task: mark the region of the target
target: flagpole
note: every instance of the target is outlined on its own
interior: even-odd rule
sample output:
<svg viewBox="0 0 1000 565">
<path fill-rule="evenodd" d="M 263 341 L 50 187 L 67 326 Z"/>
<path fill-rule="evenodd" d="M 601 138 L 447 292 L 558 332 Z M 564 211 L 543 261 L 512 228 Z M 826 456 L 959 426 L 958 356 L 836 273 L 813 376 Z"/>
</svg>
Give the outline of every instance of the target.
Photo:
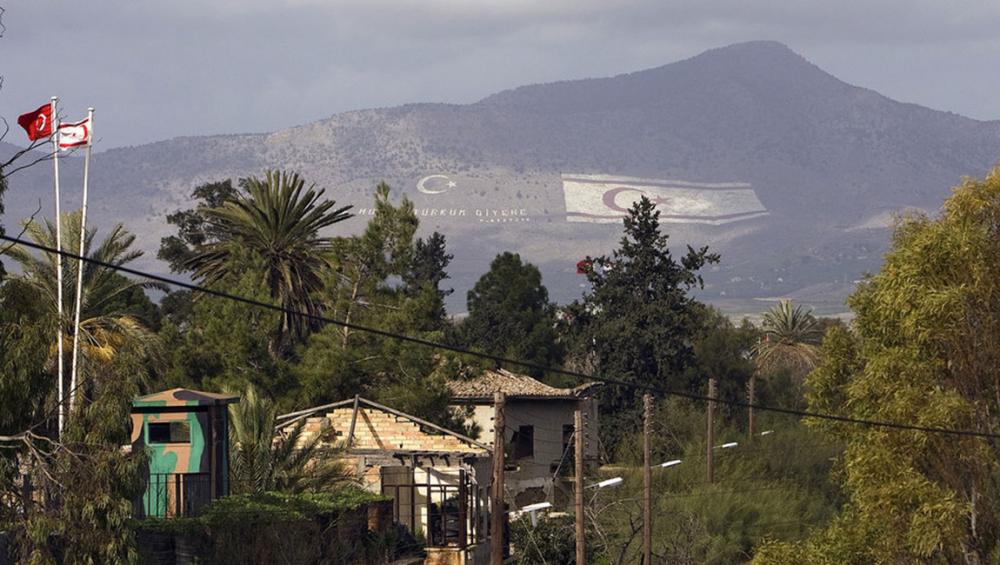
<svg viewBox="0 0 1000 565">
<path fill-rule="evenodd" d="M 57 288 L 57 350 L 58 358 L 57 362 L 58 388 L 58 429 L 60 437 L 64 428 L 65 416 L 65 400 L 63 354 L 63 294 L 62 271 L 62 254 L 58 252 L 55 258 L 56 266 Z M 56 242 L 56 249 L 61 253 L 61 223 L 59 177 L 59 159 L 58 132 L 59 120 L 57 112 L 57 105 L 58 97 L 54 96 L 51 99 L 51 114 L 54 174 L 55 212 Z"/>
<path fill-rule="evenodd" d="M 71 373 L 70 412 L 74 408 L 77 385 L 78 355 L 79 347 L 81 307 L 82 301 L 83 261 L 78 259 L 78 272 L 76 288 L 76 298 Z M 94 108 L 90 107 L 88 111 L 87 124 L 89 128 L 89 132 L 84 164 L 82 210 L 81 215 L 79 249 L 79 256 L 84 258 L 85 248 L 89 171 L 93 139 L 93 120 Z"/>
</svg>

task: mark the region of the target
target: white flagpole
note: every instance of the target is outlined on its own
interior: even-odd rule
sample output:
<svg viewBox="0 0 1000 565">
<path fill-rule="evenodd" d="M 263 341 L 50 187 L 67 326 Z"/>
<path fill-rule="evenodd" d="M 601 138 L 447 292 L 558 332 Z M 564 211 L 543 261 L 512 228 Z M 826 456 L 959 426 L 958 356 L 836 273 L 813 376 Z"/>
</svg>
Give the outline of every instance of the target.
<svg viewBox="0 0 1000 565">
<path fill-rule="evenodd" d="M 58 389 L 59 398 L 58 403 L 58 428 L 60 436 L 64 428 L 65 416 L 65 402 L 63 355 L 63 302 L 62 269 L 62 253 L 57 253 L 55 259 L 56 265 L 57 287 L 57 347 L 58 357 L 57 361 Z M 57 103 L 58 97 L 53 96 L 51 100 L 51 115 L 54 173 L 55 211 L 56 241 L 56 249 L 61 252 L 61 223 L 59 177 L 59 156 L 58 132 L 59 120 L 57 112 Z"/>
<path fill-rule="evenodd" d="M 76 295 L 74 329 L 71 371 L 70 413 L 74 407 L 78 381 L 77 376 L 81 310 L 83 273 L 84 265 L 82 260 L 77 260 L 78 266 L 78 272 L 76 288 Z M 89 172 L 93 138 L 93 120 L 94 108 L 90 107 L 88 111 L 87 125 L 89 129 L 89 135 L 84 164 L 83 192 L 80 230 L 79 251 L 78 256 L 84 257 L 85 253 L 86 222 L 87 214 L 88 188 Z"/>
</svg>

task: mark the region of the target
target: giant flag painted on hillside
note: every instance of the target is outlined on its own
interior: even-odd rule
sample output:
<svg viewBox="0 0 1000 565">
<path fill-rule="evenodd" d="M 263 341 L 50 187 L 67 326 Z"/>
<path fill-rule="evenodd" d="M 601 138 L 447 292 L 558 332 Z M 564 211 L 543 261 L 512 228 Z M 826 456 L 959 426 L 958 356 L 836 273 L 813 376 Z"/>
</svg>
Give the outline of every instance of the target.
<svg viewBox="0 0 1000 565">
<path fill-rule="evenodd" d="M 720 225 L 766 215 L 768 211 L 759 199 L 750 184 L 737 182 L 708 183 L 674 180 L 649 179 L 588 174 L 562 174 L 562 181 L 568 221 L 599 223 L 620 222 L 632 204 L 645 196 L 654 202 L 660 212 L 660 221 L 672 223 L 694 223 Z"/>
</svg>

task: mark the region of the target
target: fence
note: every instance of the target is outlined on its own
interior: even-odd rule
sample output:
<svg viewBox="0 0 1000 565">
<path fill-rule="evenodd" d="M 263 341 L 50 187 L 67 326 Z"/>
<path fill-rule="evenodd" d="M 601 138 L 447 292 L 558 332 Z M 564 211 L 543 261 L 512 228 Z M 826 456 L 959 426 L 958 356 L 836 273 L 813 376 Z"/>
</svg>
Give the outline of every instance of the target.
<svg viewBox="0 0 1000 565">
<path fill-rule="evenodd" d="M 184 517 L 197 516 L 211 500 L 211 478 L 209 473 L 151 473 L 146 480 L 142 496 L 133 502 L 133 516 L 137 518 L 156 517 Z"/>
</svg>

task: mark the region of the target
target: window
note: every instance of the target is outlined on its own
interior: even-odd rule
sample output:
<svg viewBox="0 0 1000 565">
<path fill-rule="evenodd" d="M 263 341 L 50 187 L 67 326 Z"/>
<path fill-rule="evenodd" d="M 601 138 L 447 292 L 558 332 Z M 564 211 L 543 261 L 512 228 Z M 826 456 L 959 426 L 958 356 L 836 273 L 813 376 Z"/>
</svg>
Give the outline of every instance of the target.
<svg viewBox="0 0 1000 565">
<path fill-rule="evenodd" d="M 516 460 L 527 458 L 532 458 L 534 454 L 534 430 L 532 425 L 521 426 L 514 432 L 512 440 L 513 448 L 513 458 Z"/>
<path fill-rule="evenodd" d="M 187 421 L 173 421 L 175 422 L 152 423 L 147 424 L 148 430 L 148 441 L 152 444 L 177 443 L 190 443 L 190 423 Z"/>
</svg>

